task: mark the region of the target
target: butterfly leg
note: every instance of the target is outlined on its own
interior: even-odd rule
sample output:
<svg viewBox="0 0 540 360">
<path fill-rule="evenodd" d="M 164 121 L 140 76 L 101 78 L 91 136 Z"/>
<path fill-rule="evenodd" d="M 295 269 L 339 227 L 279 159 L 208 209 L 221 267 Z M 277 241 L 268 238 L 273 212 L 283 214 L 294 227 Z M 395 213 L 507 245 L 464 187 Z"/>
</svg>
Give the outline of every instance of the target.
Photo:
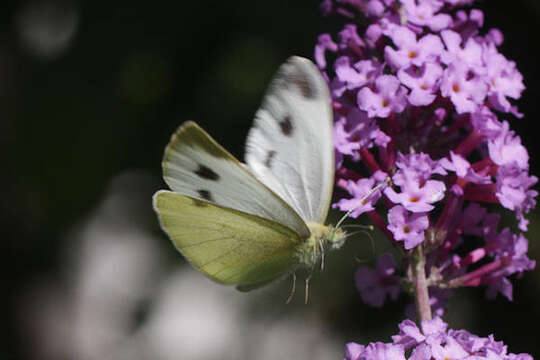
<svg viewBox="0 0 540 360">
<path fill-rule="evenodd" d="M 296 283 L 296 276 L 295 272 L 292 273 L 293 279 L 293 281 L 291 290 L 289 295 L 286 301 L 286 304 L 289 304 L 291 301 L 295 293 Z"/>
<path fill-rule="evenodd" d="M 312 271 L 305 280 L 305 304 L 308 304 L 309 296 L 309 285 L 312 273 Z"/>
<path fill-rule="evenodd" d="M 316 264 L 317 255 L 316 254 L 317 246 L 316 242 L 313 246 L 311 258 L 312 258 L 311 265 L 309 271 L 309 275 L 306 277 L 305 282 L 305 304 L 307 304 L 309 299 L 309 284 L 310 280 L 315 268 Z"/>
<path fill-rule="evenodd" d="M 325 259 L 325 253 L 324 246 L 322 240 L 323 239 L 319 239 L 319 245 L 321 253 L 321 273 L 324 269 Z"/>
</svg>

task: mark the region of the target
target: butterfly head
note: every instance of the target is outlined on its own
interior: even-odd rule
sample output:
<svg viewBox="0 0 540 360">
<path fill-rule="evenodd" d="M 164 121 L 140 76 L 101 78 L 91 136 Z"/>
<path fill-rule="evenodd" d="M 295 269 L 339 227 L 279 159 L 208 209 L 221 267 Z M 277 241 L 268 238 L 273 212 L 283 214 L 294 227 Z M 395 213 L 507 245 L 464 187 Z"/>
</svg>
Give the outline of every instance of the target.
<svg viewBox="0 0 540 360">
<path fill-rule="evenodd" d="M 324 225 L 317 223 L 307 223 L 311 233 L 310 236 L 298 250 L 296 255 L 300 264 L 308 268 L 314 268 L 316 264 L 328 249 L 338 249 L 344 242 L 346 237 L 345 233 L 342 229 Z"/>
<path fill-rule="evenodd" d="M 339 249 L 344 243 L 346 239 L 346 235 L 345 231 L 341 228 L 330 226 L 327 227 L 331 230 L 328 233 L 327 241 L 329 244 L 331 249 Z"/>
</svg>

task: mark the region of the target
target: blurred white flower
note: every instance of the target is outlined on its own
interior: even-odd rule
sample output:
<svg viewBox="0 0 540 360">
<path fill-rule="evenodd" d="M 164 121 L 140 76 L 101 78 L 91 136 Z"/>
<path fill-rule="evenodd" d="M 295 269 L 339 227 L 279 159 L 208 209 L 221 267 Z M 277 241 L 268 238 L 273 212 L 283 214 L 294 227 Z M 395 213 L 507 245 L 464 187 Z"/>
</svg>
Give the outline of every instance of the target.
<svg viewBox="0 0 540 360">
<path fill-rule="evenodd" d="M 153 357 L 165 360 L 182 358 L 189 359 L 241 359 L 245 340 L 242 336 L 242 327 L 247 325 L 240 317 L 242 310 L 246 310 L 246 301 L 245 294 L 236 292 L 233 288 L 220 286 L 207 280 L 193 270 L 186 268 L 178 271 L 163 283 L 163 287 L 157 298 L 145 332 L 147 342 Z"/>
<path fill-rule="evenodd" d="M 233 288 L 216 284 L 188 266 L 179 267 L 172 271 L 165 261 L 165 249 L 175 252 L 171 244 L 163 244 L 164 238 L 155 238 L 144 225 L 143 217 L 149 217 L 158 225 L 151 210 L 150 195 L 152 191 L 148 177 L 140 174 L 127 173 L 115 179 L 103 202 L 68 238 L 71 249 L 65 253 L 64 281 L 43 281 L 29 287 L 20 309 L 21 329 L 29 344 L 29 359 L 115 360 L 154 359 L 158 360 L 181 359 L 217 360 L 232 359 L 322 359 L 335 358 L 341 355 L 343 344 L 332 336 L 319 317 L 315 307 L 306 306 L 300 313 L 291 305 L 280 310 L 287 296 L 283 294 L 282 304 L 269 299 L 277 288 L 272 286 L 247 294 L 239 292 Z M 272 307 L 266 312 L 253 317 L 253 303 L 262 301 Z"/>
<path fill-rule="evenodd" d="M 30 53 L 35 56 L 46 59 L 53 58 L 62 53 L 69 45 L 75 34 L 79 19 L 78 12 L 74 5 L 66 2 L 42 1 L 34 1 L 32 2 L 27 2 L 19 11 L 16 18 L 16 25 L 20 40 L 24 48 Z"/>
</svg>

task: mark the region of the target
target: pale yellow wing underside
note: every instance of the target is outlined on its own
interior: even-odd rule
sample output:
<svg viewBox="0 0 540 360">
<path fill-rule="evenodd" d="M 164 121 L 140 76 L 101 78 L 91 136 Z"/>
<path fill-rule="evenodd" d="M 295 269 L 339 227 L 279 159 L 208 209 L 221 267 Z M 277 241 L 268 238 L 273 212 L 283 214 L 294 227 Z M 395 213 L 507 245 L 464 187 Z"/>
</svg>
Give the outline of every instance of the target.
<svg viewBox="0 0 540 360">
<path fill-rule="evenodd" d="M 215 281 L 225 284 L 238 285 L 241 289 L 248 290 L 268 282 L 295 269 L 297 262 L 295 251 L 301 240 L 296 232 L 276 222 L 240 211 L 224 207 L 168 191 L 158 191 L 153 198 L 154 208 L 158 215 L 161 226 L 166 232 L 176 247 L 193 266 Z"/>
</svg>

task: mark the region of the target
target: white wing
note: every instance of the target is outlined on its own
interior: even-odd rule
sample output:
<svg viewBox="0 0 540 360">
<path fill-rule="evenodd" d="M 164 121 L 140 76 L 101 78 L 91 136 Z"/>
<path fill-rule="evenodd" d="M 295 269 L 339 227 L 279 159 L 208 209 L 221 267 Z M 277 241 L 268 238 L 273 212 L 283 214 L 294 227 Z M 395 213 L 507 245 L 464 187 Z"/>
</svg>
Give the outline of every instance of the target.
<svg viewBox="0 0 540 360">
<path fill-rule="evenodd" d="M 305 58 L 291 57 L 279 70 L 268 90 L 261 107 L 256 114 L 254 127 L 250 130 L 247 141 L 246 161 L 257 177 L 280 196 L 307 222 L 324 223 L 330 204 L 334 179 L 334 157 L 332 127 L 333 120 L 330 95 L 325 81 L 313 63 Z"/>
<path fill-rule="evenodd" d="M 302 238 L 308 237 L 310 233 L 305 223 L 292 208 L 261 182 L 241 163 L 222 147 L 194 122 L 185 122 L 172 137 L 165 151 L 163 162 L 163 175 L 166 182 L 172 190 L 178 193 L 226 207 L 238 210 L 277 222 L 293 230 Z"/>
</svg>

